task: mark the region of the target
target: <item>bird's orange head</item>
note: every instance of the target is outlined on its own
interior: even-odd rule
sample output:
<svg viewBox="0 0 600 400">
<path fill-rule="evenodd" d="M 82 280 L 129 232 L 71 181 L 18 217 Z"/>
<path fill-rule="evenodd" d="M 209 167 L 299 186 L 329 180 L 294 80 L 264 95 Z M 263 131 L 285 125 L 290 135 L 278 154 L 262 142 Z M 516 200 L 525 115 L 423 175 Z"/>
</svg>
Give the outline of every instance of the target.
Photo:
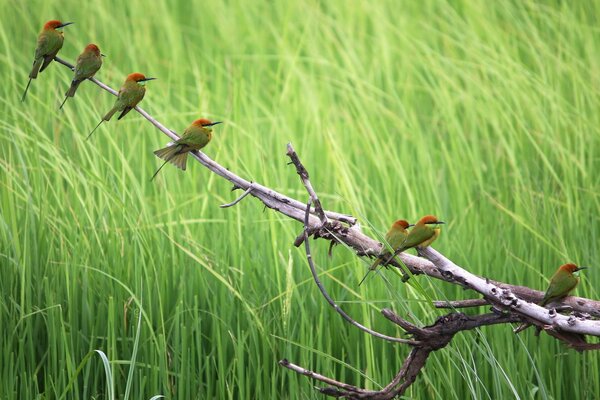
<svg viewBox="0 0 600 400">
<path fill-rule="evenodd" d="M 420 225 L 433 224 L 433 225 L 444 224 L 444 222 L 440 221 L 438 221 L 437 217 L 436 217 L 432 215 L 427 215 L 423 217 L 418 221 L 419 226 Z"/>
<path fill-rule="evenodd" d="M 577 265 L 570 263 L 566 264 L 565 264 L 558 268 L 561 270 L 572 274 L 573 273 L 583 269 L 585 269 L 588 267 L 578 267 Z"/>
<path fill-rule="evenodd" d="M 64 23 L 58 20 L 51 20 L 47 22 L 44 25 L 43 29 L 46 30 L 51 30 L 63 27 L 74 23 L 72 22 L 68 22 Z"/>
<path fill-rule="evenodd" d="M 93 52 L 96 56 L 100 56 L 101 54 L 100 50 L 97 45 L 93 44 L 89 44 L 85 47 L 84 51 L 89 52 Z"/>
<path fill-rule="evenodd" d="M 145 77 L 145 75 L 135 72 L 137 73 L 132 73 L 127 76 L 127 81 L 142 82 L 157 79 L 155 78 L 149 78 Z"/>
<path fill-rule="evenodd" d="M 413 225 L 409 224 L 406 220 L 398 220 L 394 222 L 393 227 L 393 228 L 398 229 L 406 229 Z"/>
<path fill-rule="evenodd" d="M 222 123 L 222 121 L 214 122 L 211 121 L 207 119 L 201 118 L 202 119 L 198 119 L 193 122 L 192 125 L 206 127 L 216 125 Z"/>
</svg>

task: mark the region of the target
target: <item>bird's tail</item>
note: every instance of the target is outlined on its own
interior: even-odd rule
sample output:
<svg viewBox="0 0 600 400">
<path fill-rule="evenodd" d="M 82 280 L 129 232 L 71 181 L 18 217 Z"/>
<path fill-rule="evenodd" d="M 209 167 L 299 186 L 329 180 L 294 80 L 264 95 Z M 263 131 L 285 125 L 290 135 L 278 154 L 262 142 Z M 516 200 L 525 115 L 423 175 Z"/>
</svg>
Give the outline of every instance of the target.
<svg viewBox="0 0 600 400">
<path fill-rule="evenodd" d="M 175 144 L 155 151 L 154 154 L 160 158 L 166 161 L 171 163 L 182 170 L 186 170 L 187 152 L 182 152 L 182 146 Z"/>
<path fill-rule="evenodd" d="M 359 286 L 363 283 L 371 271 L 375 270 L 380 263 L 382 262 L 382 258 L 377 258 L 377 259 L 369 268 L 369 269 L 365 275 L 359 283 L 358 287 Z"/>
<path fill-rule="evenodd" d="M 39 58 L 34 60 L 31 72 L 30 71 L 29 78 L 32 79 L 36 79 L 41 66 L 44 59 L 45 58 L 41 57 Z"/>
<path fill-rule="evenodd" d="M 112 108 L 103 118 L 104 121 L 109 121 L 112 117 L 118 110 L 116 106 Z"/>
<path fill-rule="evenodd" d="M 88 135 L 86 138 L 86 140 L 90 140 L 89 139 L 91 136 L 95 131 L 105 120 L 103 118 L 96 126 Z"/>
<path fill-rule="evenodd" d="M 67 97 L 74 97 L 75 94 L 78 87 L 82 81 L 83 80 L 76 80 L 74 79 L 71 84 L 70 88 L 68 90 L 65 95 Z"/>
<path fill-rule="evenodd" d="M 22 97 L 21 102 L 24 102 L 25 99 L 29 88 L 32 80 L 34 78 L 30 78 L 24 92 Z"/>
<path fill-rule="evenodd" d="M 182 170 L 186 170 L 187 152 L 181 152 L 182 149 L 180 145 L 172 145 L 158 150 L 154 152 L 154 154 L 165 161 L 157 170 L 152 177 L 151 180 L 153 180 L 161 169 L 163 168 L 165 164 L 169 162 Z"/>
</svg>

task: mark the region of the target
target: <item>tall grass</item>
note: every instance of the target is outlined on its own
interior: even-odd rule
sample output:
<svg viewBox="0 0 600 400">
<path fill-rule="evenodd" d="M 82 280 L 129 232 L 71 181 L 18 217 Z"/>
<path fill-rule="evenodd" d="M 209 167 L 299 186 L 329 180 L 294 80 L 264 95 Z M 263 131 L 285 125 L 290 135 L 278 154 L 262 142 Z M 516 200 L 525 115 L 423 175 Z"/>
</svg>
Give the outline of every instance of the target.
<svg viewBox="0 0 600 400">
<path fill-rule="evenodd" d="M 57 109 L 72 74 L 64 67 L 53 64 L 33 83 L 25 103 L 18 102 L 27 80 L 37 32 L 44 21 L 55 18 L 77 22 L 65 29 L 65 44 L 60 55 L 71 62 L 88 42 L 96 42 L 108 57 L 97 77 L 117 89 L 127 73 L 137 71 L 160 79 L 150 82 L 142 107 L 177 132 L 200 116 L 224 121 L 205 152 L 232 171 L 304 201 L 306 196 L 293 169 L 286 165 L 285 143 L 293 141 L 326 208 L 358 215 L 366 232 L 373 225 L 381 235 L 393 220 L 433 213 L 450 223 L 435 247 L 473 273 L 542 289 L 556 266 L 569 261 L 596 267 L 599 254 L 600 168 L 600 46 L 598 2 L 521 1 L 507 2 L 467 1 L 190 2 L 98 1 L 1 1 L 0 54 L 0 263 L 0 399 L 105 398 L 109 392 L 104 366 L 95 349 L 107 354 L 116 397 L 143 398 L 315 398 L 313 383 L 276 365 L 284 357 L 317 371 L 361 386 L 380 387 L 396 373 L 409 349 L 376 340 L 346 325 L 325 303 L 312 283 L 302 250 L 290 245 L 301 227 L 249 198 L 230 210 L 217 206 L 234 198 L 229 185 L 194 162 L 185 173 L 166 167 L 154 182 L 147 181 L 160 161 L 151 154 L 167 140 L 135 113 L 103 125 L 87 143 L 83 138 L 115 100 L 88 82 L 60 113 Z M 406 396 L 419 399 L 594 398 L 600 391 L 600 365 L 595 353 L 578 354 L 546 336 L 536 338 L 529 330 L 515 337 L 506 325 L 463 334 L 434 356 Z M 367 265 L 342 247 L 326 258 L 327 243 L 315 242 L 313 250 L 327 288 L 344 309 L 360 321 L 389 334 L 399 334 L 377 313 L 384 305 L 426 324 L 445 312 L 433 309 L 419 292 L 385 272 L 356 287 Z M 473 294 L 419 276 L 419 281 L 432 298 L 464 298 Z M 587 269 L 577 293 L 597 298 L 598 268 Z"/>
</svg>

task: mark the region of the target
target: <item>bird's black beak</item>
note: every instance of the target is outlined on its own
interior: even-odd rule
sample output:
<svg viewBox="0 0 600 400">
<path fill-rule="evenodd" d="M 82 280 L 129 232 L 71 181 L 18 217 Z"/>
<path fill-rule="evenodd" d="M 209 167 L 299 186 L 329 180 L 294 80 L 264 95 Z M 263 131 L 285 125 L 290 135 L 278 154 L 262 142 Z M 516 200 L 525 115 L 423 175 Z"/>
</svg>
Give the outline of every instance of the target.
<svg viewBox="0 0 600 400">
<path fill-rule="evenodd" d="M 67 23 L 63 23 L 56 28 L 61 28 L 69 25 L 74 24 L 74 22 L 65 22 Z"/>
<path fill-rule="evenodd" d="M 140 82 L 141 82 L 153 80 L 157 79 L 158 78 L 149 77 L 151 78 L 147 78 L 137 81 Z"/>
<path fill-rule="evenodd" d="M 216 121 L 218 122 L 213 122 L 209 124 L 203 126 L 213 126 L 219 124 L 220 124 L 224 121 Z"/>
<path fill-rule="evenodd" d="M 105 54 L 101 53 L 101 55 L 100 53 L 101 57 L 107 57 Z"/>
<path fill-rule="evenodd" d="M 575 272 L 578 271 L 585 269 L 588 269 L 588 267 L 584 267 L 586 266 L 582 267 L 577 267 L 575 270 Z"/>
<path fill-rule="evenodd" d="M 437 221 L 435 222 L 430 222 L 426 224 L 438 225 L 440 224 L 444 224 L 446 223 L 441 221 Z"/>
<path fill-rule="evenodd" d="M 416 225 L 414 224 L 410 224 L 409 223 L 408 228 L 410 227 L 414 227 Z"/>
</svg>

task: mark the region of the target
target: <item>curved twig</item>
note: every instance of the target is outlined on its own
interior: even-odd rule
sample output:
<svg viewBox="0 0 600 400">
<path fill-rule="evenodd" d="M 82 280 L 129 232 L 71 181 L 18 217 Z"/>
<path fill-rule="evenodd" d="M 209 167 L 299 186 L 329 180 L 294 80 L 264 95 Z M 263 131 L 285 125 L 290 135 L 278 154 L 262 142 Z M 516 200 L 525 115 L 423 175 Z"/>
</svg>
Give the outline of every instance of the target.
<svg viewBox="0 0 600 400">
<path fill-rule="evenodd" d="M 245 192 L 232 202 L 220 205 L 219 207 L 222 208 L 227 208 L 231 207 L 235 205 L 245 198 L 246 196 L 252 192 L 253 188 L 252 183 Z"/>
</svg>

